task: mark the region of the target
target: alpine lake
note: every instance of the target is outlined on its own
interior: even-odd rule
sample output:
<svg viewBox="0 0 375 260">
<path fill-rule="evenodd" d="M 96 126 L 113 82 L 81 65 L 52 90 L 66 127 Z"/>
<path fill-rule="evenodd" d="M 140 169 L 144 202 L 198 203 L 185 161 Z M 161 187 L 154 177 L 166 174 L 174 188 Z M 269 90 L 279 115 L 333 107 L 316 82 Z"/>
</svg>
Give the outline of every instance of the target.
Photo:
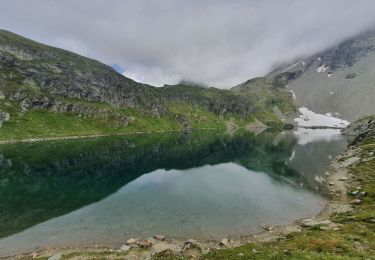
<svg viewBox="0 0 375 260">
<path fill-rule="evenodd" d="M 314 216 L 323 209 L 326 197 L 321 181 L 330 162 L 345 148 L 346 142 L 337 129 L 300 129 L 278 133 L 263 132 L 257 135 L 243 131 L 230 135 L 209 131 L 176 132 L 81 139 L 0 145 L 0 256 L 12 255 L 49 247 L 90 246 L 98 245 L 119 248 L 130 237 L 146 238 L 155 234 L 162 234 L 169 238 L 207 240 L 261 232 L 264 225 L 285 225 L 297 219 Z"/>
</svg>

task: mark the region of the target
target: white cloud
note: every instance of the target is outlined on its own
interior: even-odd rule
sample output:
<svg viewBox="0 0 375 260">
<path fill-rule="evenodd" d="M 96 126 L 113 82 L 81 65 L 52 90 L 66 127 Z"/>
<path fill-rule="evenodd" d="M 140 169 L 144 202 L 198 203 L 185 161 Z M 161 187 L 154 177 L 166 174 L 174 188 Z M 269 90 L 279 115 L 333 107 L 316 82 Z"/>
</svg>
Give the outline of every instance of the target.
<svg viewBox="0 0 375 260">
<path fill-rule="evenodd" d="M 311 54 L 372 26 L 375 24 L 375 1 L 371 0 L 313 0 L 286 0 L 250 1 L 246 0 L 228 1 L 224 0 L 188 1 L 166 0 L 105 0 L 67 0 L 63 1 L 41 0 L 14 0 L 0 2 L 0 27 L 46 43 L 71 50 L 100 60 L 108 64 L 118 64 L 125 68 L 127 75 L 132 75 L 145 82 L 158 85 L 165 83 L 173 84 L 183 78 L 223 88 L 230 87 L 255 76 L 260 76 L 268 72 L 275 63 L 291 60 L 297 56 Z"/>
</svg>

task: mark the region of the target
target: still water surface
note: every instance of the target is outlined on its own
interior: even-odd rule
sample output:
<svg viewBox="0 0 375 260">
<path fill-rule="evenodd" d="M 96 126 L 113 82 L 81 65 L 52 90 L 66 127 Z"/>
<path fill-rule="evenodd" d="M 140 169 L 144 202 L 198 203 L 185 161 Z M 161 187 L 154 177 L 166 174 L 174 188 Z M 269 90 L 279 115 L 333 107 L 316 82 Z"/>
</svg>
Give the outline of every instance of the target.
<svg viewBox="0 0 375 260">
<path fill-rule="evenodd" d="M 345 146 L 345 141 L 337 130 L 300 130 L 275 134 L 263 133 L 257 136 L 249 133 L 239 133 L 233 136 L 220 135 L 213 132 L 201 132 L 146 135 L 10 145 L 0 145 L 0 256 L 30 251 L 49 246 L 87 246 L 102 245 L 118 247 L 129 237 L 147 237 L 157 233 L 176 238 L 219 239 L 224 237 L 262 231 L 262 225 L 270 224 L 274 225 L 287 224 L 298 218 L 312 216 L 323 208 L 324 194 L 320 191 L 319 176 L 323 176 L 330 160 L 336 156 Z"/>
</svg>

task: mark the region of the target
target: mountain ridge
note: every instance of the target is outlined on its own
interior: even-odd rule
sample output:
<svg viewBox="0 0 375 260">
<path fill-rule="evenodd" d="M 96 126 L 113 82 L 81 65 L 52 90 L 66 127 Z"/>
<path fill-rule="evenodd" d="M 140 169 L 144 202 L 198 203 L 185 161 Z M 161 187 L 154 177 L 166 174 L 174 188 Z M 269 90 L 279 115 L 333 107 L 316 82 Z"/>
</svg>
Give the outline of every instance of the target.
<svg viewBox="0 0 375 260">
<path fill-rule="evenodd" d="M 223 128 L 229 119 L 233 118 L 239 126 L 246 124 L 257 118 L 270 126 L 280 126 L 284 124 L 273 111 L 274 106 L 281 106 L 281 110 L 286 113 L 295 111 L 295 107 L 290 101 L 290 95 L 283 89 L 267 84 L 264 87 L 245 92 L 202 87 L 195 84 L 167 86 L 159 88 L 133 81 L 118 73 L 112 68 L 99 62 L 65 50 L 38 43 L 4 30 L 0 30 L 0 112 L 7 115 L 8 120 L 2 120 L 3 126 L 0 131 L 9 138 L 34 137 L 31 132 L 38 133 L 43 136 L 48 133 L 47 129 L 37 129 L 39 124 L 46 128 L 52 124 L 58 128 L 54 134 L 61 135 L 63 131 L 69 134 L 86 134 L 109 132 L 128 131 L 168 130 L 198 128 Z M 21 131 L 27 123 L 28 135 Z M 67 126 L 56 125 L 59 121 L 66 122 Z M 85 126 L 92 124 L 92 128 L 88 131 L 84 130 Z M 80 128 L 75 133 L 72 128 Z M 11 131 L 20 133 L 12 135 Z"/>
</svg>

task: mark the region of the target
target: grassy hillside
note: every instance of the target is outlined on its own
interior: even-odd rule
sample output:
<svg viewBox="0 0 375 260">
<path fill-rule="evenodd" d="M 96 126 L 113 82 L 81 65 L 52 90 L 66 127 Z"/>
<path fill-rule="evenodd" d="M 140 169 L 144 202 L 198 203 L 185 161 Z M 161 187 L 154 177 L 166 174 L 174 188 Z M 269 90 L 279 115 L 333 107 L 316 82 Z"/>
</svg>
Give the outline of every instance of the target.
<svg viewBox="0 0 375 260">
<path fill-rule="evenodd" d="M 244 91 L 232 90 L 223 90 L 191 85 L 166 86 L 158 88 L 136 82 L 121 75 L 110 67 L 99 62 L 67 51 L 38 43 L 6 31 L 0 30 L 0 126 L 0 140 L 55 136 L 105 134 L 144 131 L 178 130 L 196 128 L 214 128 L 225 129 L 228 119 L 242 126 L 253 121 L 256 116 L 269 126 L 279 126 L 283 124 L 273 111 L 277 105 L 285 114 L 295 109 L 287 92 L 283 89 L 267 83 Z"/>
</svg>

